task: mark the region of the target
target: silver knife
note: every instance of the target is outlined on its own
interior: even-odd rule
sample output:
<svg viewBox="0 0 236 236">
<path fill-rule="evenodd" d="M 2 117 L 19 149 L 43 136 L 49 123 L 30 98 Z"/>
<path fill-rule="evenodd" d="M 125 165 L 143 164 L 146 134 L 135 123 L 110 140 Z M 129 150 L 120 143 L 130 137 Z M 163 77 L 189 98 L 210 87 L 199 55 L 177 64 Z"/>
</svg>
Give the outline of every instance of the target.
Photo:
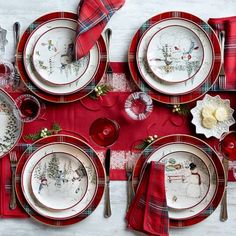
<svg viewBox="0 0 236 236">
<path fill-rule="evenodd" d="M 110 186 L 109 188 L 110 180 L 110 163 L 111 151 L 109 147 L 106 151 L 105 158 L 105 166 L 106 176 L 106 180 L 105 197 L 105 208 L 104 217 L 108 218 L 109 217 L 111 216 L 111 212 L 110 197 Z"/>
</svg>

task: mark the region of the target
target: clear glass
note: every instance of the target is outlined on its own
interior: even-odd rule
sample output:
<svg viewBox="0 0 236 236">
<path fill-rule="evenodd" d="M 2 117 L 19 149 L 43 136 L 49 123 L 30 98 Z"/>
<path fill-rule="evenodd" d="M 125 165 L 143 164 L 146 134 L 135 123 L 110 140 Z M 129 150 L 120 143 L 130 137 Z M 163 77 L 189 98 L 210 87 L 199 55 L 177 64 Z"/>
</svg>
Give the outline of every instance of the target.
<svg viewBox="0 0 236 236">
<path fill-rule="evenodd" d="M 89 132 L 90 136 L 94 143 L 95 143 L 100 146 L 106 147 L 110 146 L 115 143 L 119 136 L 119 131 L 120 127 L 119 124 L 115 121 L 108 118 L 98 118 L 91 124 Z"/>
<path fill-rule="evenodd" d="M 31 122 L 39 118 L 42 114 L 45 109 L 45 105 L 40 103 L 38 99 L 35 97 L 29 94 L 24 94 L 17 97 L 15 101 L 16 109 L 15 113 L 17 118 L 24 122 Z"/>
<path fill-rule="evenodd" d="M 136 120 L 143 120 L 147 118 L 151 113 L 153 109 L 153 103 L 151 97 L 147 94 L 143 92 L 135 92 L 131 94 L 130 94 L 128 98 L 126 99 L 125 104 L 125 110 L 128 116 L 133 119 Z"/>
</svg>

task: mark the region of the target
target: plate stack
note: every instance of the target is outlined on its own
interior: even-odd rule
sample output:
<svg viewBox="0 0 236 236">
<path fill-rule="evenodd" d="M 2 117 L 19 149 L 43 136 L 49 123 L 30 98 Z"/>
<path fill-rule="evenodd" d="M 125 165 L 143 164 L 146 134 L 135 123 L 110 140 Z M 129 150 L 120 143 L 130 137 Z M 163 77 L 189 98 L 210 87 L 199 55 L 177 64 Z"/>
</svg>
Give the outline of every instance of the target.
<svg viewBox="0 0 236 236">
<path fill-rule="evenodd" d="M 52 226 L 64 226 L 73 224 L 82 220 L 92 213 L 99 203 L 102 197 L 104 189 L 105 177 L 104 168 L 97 155 L 91 147 L 83 141 L 71 136 L 63 135 L 54 135 L 37 141 L 28 148 L 22 155 L 17 166 L 16 173 L 17 180 L 16 183 L 16 192 L 20 203 L 27 213 L 33 218 L 42 223 Z"/>
<path fill-rule="evenodd" d="M 165 184 L 167 203 L 169 210 L 170 227 L 183 227 L 192 225 L 200 222 L 212 214 L 219 204 L 223 196 L 226 182 L 225 181 L 224 169 L 220 159 L 211 147 L 203 141 L 192 136 L 176 134 L 163 137 L 148 146 L 141 155 L 136 164 L 134 169 L 132 182 L 135 190 L 137 189 L 139 181 L 147 164 L 152 161 L 160 162 L 165 164 Z"/>
<path fill-rule="evenodd" d="M 107 53 L 104 40 L 101 36 L 97 42 L 87 55 L 79 60 L 75 61 L 73 56 L 74 51 L 77 25 L 77 15 L 72 13 L 64 12 L 56 12 L 42 16 L 30 25 L 21 38 L 17 51 L 17 65 L 21 77 L 26 86 L 36 95 L 45 100 L 57 103 L 62 103 L 71 102 L 82 98 L 91 92 L 102 77 L 105 71 L 107 58 Z"/>
<path fill-rule="evenodd" d="M 197 99 L 208 91 L 217 80 L 221 65 L 220 54 L 220 45 L 216 35 L 209 25 L 197 17 L 188 13 L 180 12 L 167 12 L 153 17 L 143 24 L 133 37 L 129 50 L 128 61 L 130 70 L 134 81 L 141 90 L 148 93 L 152 98 L 160 102 L 170 104 L 181 104 L 190 102 Z"/>
</svg>

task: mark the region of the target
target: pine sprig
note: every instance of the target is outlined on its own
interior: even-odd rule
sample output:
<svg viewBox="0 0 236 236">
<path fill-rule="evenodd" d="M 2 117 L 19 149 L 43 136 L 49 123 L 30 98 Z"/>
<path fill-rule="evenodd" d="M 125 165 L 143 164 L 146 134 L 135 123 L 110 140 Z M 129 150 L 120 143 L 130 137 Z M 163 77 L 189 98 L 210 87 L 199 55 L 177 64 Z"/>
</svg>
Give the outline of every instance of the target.
<svg viewBox="0 0 236 236">
<path fill-rule="evenodd" d="M 41 131 L 36 133 L 25 135 L 24 137 L 29 140 L 35 141 L 41 138 L 40 133 L 41 135 Z"/>
<path fill-rule="evenodd" d="M 178 104 L 174 105 L 173 104 L 172 111 L 174 113 L 178 113 L 180 115 L 186 116 L 190 114 L 190 111 L 187 105 L 183 104 L 177 105 Z"/>
<path fill-rule="evenodd" d="M 111 92 L 111 88 L 105 84 L 101 84 L 103 85 L 96 86 L 93 92 L 91 94 L 90 92 L 90 96 L 89 94 L 90 98 L 95 99 L 93 100 L 100 98 L 98 97 L 106 95 L 110 90 Z"/>
<path fill-rule="evenodd" d="M 54 133 L 57 133 L 61 131 L 61 128 L 59 124 L 58 123 L 54 123 L 52 126 L 52 131 L 53 129 Z"/>
<path fill-rule="evenodd" d="M 159 137 L 156 135 L 152 135 L 154 136 L 148 136 L 147 138 L 143 139 L 141 143 L 136 146 L 135 145 L 135 149 L 142 150 L 143 150 L 157 139 Z"/>
<path fill-rule="evenodd" d="M 47 137 L 51 135 L 56 134 L 62 130 L 59 124 L 58 123 L 54 123 L 51 128 L 52 129 L 43 128 L 37 132 L 23 136 L 27 139 L 30 140 L 35 141 L 41 138 Z"/>
</svg>

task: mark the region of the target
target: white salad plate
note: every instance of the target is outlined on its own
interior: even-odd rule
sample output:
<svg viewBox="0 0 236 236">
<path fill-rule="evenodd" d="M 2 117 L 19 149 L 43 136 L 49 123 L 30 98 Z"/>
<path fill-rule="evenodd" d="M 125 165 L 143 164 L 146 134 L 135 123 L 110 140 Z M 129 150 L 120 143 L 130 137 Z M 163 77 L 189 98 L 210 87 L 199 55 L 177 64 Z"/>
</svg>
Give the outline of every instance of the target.
<svg viewBox="0 0 236 236">
<path fill-rule="evenodd" d="M 45 39 L 45 37 L 50 36 L 51 32 L 55 33 L 61 30 L 57 28 L 62 28 L 68 32 L 74 32 L 77 27 L 77 21 L 70 19 L 53 19 L 42 24 L 33 31 L 30 35 L 25 45 L 23 56 L 24 64 L 26 72 L 33 84 L 40 89 L 50 94 L 57 95 L 66 95 L 74 93 L 84 88 L 93 79 L 96 74 L 98 67 L 100 63 L 100 54 L 98 44 L 95 44 L 91 50 L 90 49 L 89 57 L 82 58 L 81 61 L 75 62 L 73 69 L 78 68 L 83 64 L 80 76 L 73 76 L 77 73 L 69 73 L 69 71 L 72 72 L 72 68 L 71 71 L 68 66 L 63 69 L 62 75 L 68 73 L 69 78 L 72 74 L 73 80 L 77 77 L 75 81 L 67 84 L 61 85 L 54 85 L 50 83 L 52 78 L 47 76 L 48 73 L 50 73 L 50 69 L 48 70 L 39 69 L 38 61 L 37 63 L 38 58 L 36 55 L 33 57 L 33 51 L 37 54 L 37 50 L 34 50 L 35 45 L 38 47 L 37 41 L 41 39 Z M 47 65 L 49 65 L 45 58 L 41 61 Z M 60 68 L 56 68 L 57 72 L 55 75 L 60 72 Z M 54 76 L 52 81 L 55 82 L 56 78 Z M 39 76 L 38 72 L 42 75 L 43 79 Z M 62 77 L 66 80 L 66 76 L 59 76 Z M 36 61 L 32 62 L 32 57 Z M 61 61 L 57 61 L 57 63 L 61 63 Z M 43 80 L 47 78 L 48 81 Z M 66 40 L 69 38 L 63 38 Z M 56 40 L 56 38 L 53 39 Z"/>
<path fill-rule="evenodd" d="M 207 165 L 210 162 L 207 162 L 205 157 L 202 159 L 198 156 L 191 152 L 183 151 L 178 151 L 174 152 L 171 152 L 163 157 L 159 162 L 165 163 L 165 185 L 167 200 L 167 204 L 169 208 L 176 209 L 186 209 L 191 208 L 199 204 L 203 201 L 207 194 L 209 190 L 210 186 L 210 174 Z"/>
<path fill-rule="evenodd" d="M 65 210 L 73 207 L 81 201 L 86 193 L 88 185 L 88 178 L 87 173 L 85 168 L 79 159 L 69 153 L 59 152 L 53 152 L 46 155 L 39 160 L 34 167 L 32 172 L 31 179 L 31 185 L 32 191 L 37 201 L 47 208 L 54 210 Z"/>
<path fill-rule="evenodd" d="M 160 30 L 156 32 L 150 40 L 147 49 L 147 62 L 150 68 L 155 75 L 162 81 L 172 83 L 183 82 L 195 76 L 201 67 L 204 57 L 204 50 L 201 41 L 195 32 L 194 32 L 189 28 L 179 25 L 170 25 L 160 29 Z"/>
<path fill-rule="evenodd" d="M 43 33 L 38 39 L 34 46 L 32 57 L 32 62 L 36 71 L 42 79 L 49 83 L 56 85 L 63 85 L 67 84 L 72 83 L 78 79 L 84 74 L 88 67 L 89 63 L 89 54 L 79 60 L 73 61 L 74 43 L 76 35 L 76 31 L 73 29 L 65 27 L 55 27 Z"/>
</svg>

